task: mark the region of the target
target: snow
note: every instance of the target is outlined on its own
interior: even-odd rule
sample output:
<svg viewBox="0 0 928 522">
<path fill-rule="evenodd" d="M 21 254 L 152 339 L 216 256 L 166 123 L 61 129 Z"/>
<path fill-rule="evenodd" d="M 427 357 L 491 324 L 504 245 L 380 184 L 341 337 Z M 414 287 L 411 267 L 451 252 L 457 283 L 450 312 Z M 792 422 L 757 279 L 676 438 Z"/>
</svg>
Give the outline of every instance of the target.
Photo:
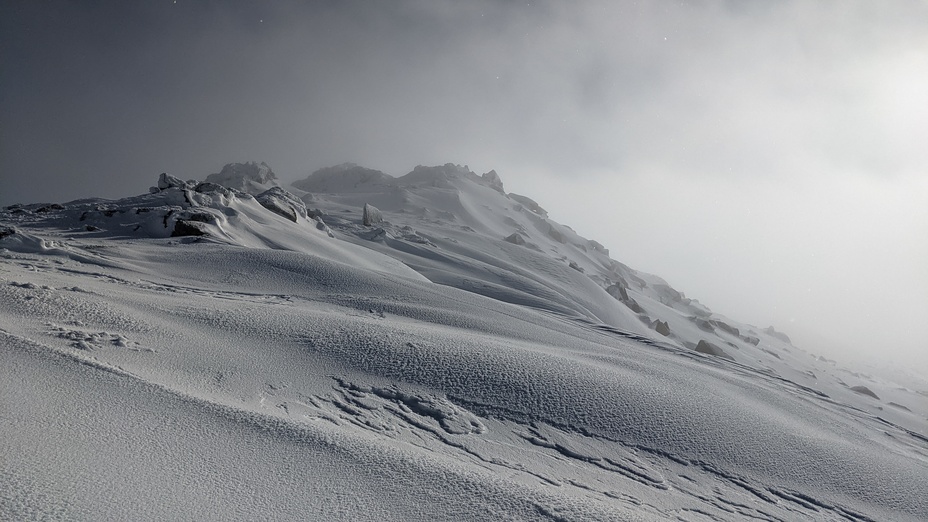
<svg viewBox="0 0 928 522">
<path fill-rule="evenodd" d="M 314 174 L 317 192 L 268 187 L 252 195 L 237 188 L 163 178 L 157 191 L 119 201 L 85 200 L 59 205 L 29 205 L 0 210 L 0 275 L 0 519 L 130 519 L 537 520 L 921 520 L 928 512 L 928 382 L 850 370 L 794 347 L 780 332 L 747 325 L 714 313 L 661 280 L 612 260 L 604 248 L 504 193 L 498 176 L 478 176 L 463 166 L 420 167 L 400 179 L 352 165 Z M 370 228 L 362 223 L 364 205 L 377 206 L 383 221 Z M 732 360 L 697 351 L 701 343 L 727 354 Z M 199 234 L 172 237 L 180 221 Z M 651 329 L 659 320 L 669 335 Z"/>
</svg>

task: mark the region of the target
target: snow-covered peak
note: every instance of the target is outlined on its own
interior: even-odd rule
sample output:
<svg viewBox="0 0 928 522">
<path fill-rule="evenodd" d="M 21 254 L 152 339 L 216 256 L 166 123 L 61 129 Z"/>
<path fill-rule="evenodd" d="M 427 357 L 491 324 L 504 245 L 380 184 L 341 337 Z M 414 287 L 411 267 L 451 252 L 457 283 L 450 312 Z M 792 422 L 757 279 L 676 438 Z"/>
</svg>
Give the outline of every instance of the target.
<svg viewBox="0 0 928 522">
<path fill-rule="evenodd" d="M 210 174 L 205 181 L 253 194 L 258 194 L 272 187 L 279 186 L 277 176 L 265 162 L 256 163 L 252 161 L 244 163 L 227 163 L 219 173 Z"/>
<path fill-rule="evenodd" d="M 293 187 L 311 193 L 324 193 L 353 192 L 370 186 L 377 187 L 392 185 L 395 179 L 380 171 L 363 167 L 353 163 L 343 163 L 338 165 L 319 169 L 306 178 L 292 183 Z"/>
</svg>

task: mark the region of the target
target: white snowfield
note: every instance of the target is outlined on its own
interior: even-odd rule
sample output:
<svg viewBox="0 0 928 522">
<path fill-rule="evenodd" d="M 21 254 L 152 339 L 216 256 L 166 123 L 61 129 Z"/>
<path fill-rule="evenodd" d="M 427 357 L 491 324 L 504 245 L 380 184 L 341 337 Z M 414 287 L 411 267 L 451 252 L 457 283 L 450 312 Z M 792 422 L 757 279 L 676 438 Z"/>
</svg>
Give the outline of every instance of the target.
<svg viewBox="0 0 928 522">
<path fill-rule="evenodd" d="M 782 333 L 721 317 L 659 279 L 614 261 L 602 246 L 547 218 L 543 208 L 525 196 L 507 195 L 495 171 L 481 176 L 455 165 L 420 167 L 401 179 L 350 164 L 324 169 L 285 191 L 264 164 L 229 165 L 208 183 L 185 182 L 164 174 L 149 194 L 115 201 L 95 200 L 15 206 L 0 210 L 0 520 L 812 520 L 899 521 L 928 519 L 928 383 L 918 377 L 865 375 L 793 347 Z"/>
</svg>

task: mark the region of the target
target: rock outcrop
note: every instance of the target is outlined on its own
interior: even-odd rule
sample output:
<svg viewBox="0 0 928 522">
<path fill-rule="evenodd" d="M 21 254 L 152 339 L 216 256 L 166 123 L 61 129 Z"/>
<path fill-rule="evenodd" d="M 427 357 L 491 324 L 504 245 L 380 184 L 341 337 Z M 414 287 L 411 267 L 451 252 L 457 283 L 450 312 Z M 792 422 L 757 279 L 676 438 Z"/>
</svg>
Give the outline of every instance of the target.
<svg viewBox="0 0 928 522">
<path fill-rule="evenodd" d="M 773 326 L 770 326 L 764 330 L 765 333 L 774 337 L 786 343 L 791 344 L 790 338 L 784 333 L 776 331 Z"/>
<path fill-rule="evenodd" d="M 256 195 L 278 184 L 276 175 L 266 163 L 246 162 L 248 163 L 230 163 L 225 165 L 219 173 L 210 174 L 204 182 L 213 183 L 229 188 Z"/>
<path fill-rule="evenodd" d="M 305 205 L 301 200 L 291 193 L 279 187 L 274 187 L 255 196 L 255 200 L 259 202 L 263 207 L 294 222 L 298 222 L 298 218 L 307 219 L 307 211 Z"/>
<path fill-rule="evenodd" d="M 879 397 L 871 390 L 865 386 L 860 385 L 858 386 L 854 386 L 849 389 L 859 394 L 868 396 L 873 398 L 879 400 Z"/>
<path fill-rule="evenodd" d="M 719 347 L 705 340 L 700 340 L 695 349 L 696 352 L 702 353 L 734 361 L 733 357 Z"/>
<path fill-rule="evenodd" d="M 383 219 L 381 211 L 375 207 L 369 204 L 364 204 L 363 211 L 362 222 L 364 226 L 373 226 L 377 224 L 383 223 Z"/>
<path fill-rule="evenodd" d="M 506 241 L 513 244 L 521 246 L 526 244 L 525 239 L 517 231 L 509 236 L 504 239 Z"/>
</svg>

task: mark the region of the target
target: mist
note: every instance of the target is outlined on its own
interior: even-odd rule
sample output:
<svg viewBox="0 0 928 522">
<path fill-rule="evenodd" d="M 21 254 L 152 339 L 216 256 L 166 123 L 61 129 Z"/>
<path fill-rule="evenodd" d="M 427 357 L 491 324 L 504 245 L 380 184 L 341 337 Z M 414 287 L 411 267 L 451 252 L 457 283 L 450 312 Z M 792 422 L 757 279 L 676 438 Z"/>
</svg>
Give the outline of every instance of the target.
<svg viewBox="0 0 928 522">
<path fill-rule="evenodd" d="M 717 312 L 763 327 L 772 324 L 810 352 L 928 369 L 928 171 L 928 53 L 928 4 L 921 2 L 586 2 L 576 5 L 552 2 L 221 2 L 169 1 L 138 3 L 9 2 L 0 7 L 0 205 L 142 194 L 161 172 L 200 180 L 230 161 L 266 161 L 286 182 L 302 178 L 319 167 L 350 161 L 400 176 L 419 164 L 461 163 L 480 173 L 496 168 L 508 190 L 533 197 L 557 220 L 604 244 L 618 261 L 655 274 Z"/>
</svg>

